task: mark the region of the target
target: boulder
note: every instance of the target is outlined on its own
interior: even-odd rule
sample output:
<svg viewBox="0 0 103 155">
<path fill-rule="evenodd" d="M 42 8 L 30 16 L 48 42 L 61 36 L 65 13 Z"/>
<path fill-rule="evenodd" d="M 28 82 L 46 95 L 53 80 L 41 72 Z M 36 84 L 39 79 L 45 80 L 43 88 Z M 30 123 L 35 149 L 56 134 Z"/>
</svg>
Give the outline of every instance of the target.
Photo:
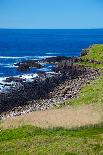
<svg viewBox="0 0 103 155">
<path fill-rule="evenodd" d="M 44 62 L 51 63 L 61 62 L 63 60 L 68 60 L 68 57 L 62 56 L 59 56 L 55 57 L 51 57 L 44 59 Z"/>
<path fill-rule="evenodd" d="M 82 57 L 83 56 L 87 55 L 87 54 L 89 51 L 88 47 L 87 49 L 82 49 L 80 56 Z"/>
<path fill-rule="evenodd" d="M 36 60 L 28 60 L 21 62 L 20 62 L 13 65 L 18 66 L 17 69 L 17 70 L 21 72 L 25 72 L 30 71 L 30 68 L 38 68 L 38 69 L 42 68 L 42 65 L 37 62 L 34 61 Z"/>
<path fill-rule="evenodd" d="M 23 82 L 23 79 L 18 77 L 9 77 L 5 79 L 4 82 L 9 82 L 7 83 L 12 82 Z"/>
</svg>

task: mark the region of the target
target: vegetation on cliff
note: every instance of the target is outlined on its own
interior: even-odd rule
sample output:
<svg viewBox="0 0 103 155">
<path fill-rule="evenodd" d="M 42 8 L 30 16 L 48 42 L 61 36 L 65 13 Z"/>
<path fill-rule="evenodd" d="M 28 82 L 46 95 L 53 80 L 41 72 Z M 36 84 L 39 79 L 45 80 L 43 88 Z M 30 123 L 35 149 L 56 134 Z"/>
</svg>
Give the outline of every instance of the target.
<svg viewBox="0 0 103 155">
<path fill-rule="evenodd" d="M 80 91 L 80 93 L 79 98 L 73 99 L 68 102 L 68 101 L 65 103 L 73 105 L 88 104 L 103 104 L 103 75 L 102 75 L 97 79 L 95 80 L 83 87 Z M 102 73 L 103 71 L 103 45 L 101 44 L 99 45 L 94 45 L 87 49 L 87 54 L 80 57 L 84 60 L 94 60 L 102 63 L 100 64 L 96 64 L 96 63 L 94 64 L 93 62 L 89 63 L 85 61 L 85 63 L 83 62 L 79 62 L 79 66 L 80 64 L 85 66 L 86 67 L 97 68 L 101 70 Z"/>
<path fill-rule="evenodd" d="M 85 61 L 79 62 L 77 63 L 80 65 L 82 65 L 88 67 L 101 69 L 103 72 L 103 44 L 95 44 L 97 45 L 93 45 L 86 49 L 85 48 L 85 53 L 87 53 L 81 56 L 82 60 L 83 60 Z M 96 61 L 94 64 L 93 61 Z M 89 62 L 87 61 L 90 60 Z M 84 50 L 83 51 L 84 53 Z"/>
</svg>

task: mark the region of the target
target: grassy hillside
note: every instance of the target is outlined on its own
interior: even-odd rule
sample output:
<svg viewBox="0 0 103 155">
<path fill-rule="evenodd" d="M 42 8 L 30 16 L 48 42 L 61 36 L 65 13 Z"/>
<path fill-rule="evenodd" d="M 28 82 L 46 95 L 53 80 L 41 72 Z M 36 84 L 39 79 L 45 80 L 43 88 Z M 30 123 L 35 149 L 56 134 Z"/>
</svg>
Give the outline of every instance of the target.
<svg viewBox="0 0 103 155">
<path fill-rule="evenodd" d="M 89 84 L 83 87 L 80 92 L 80 97 L 77 99 L 73 99 L 69 101 L 66 102 L 66 104 L 73 105 L 88 104 L 103 104 L 103 76 L 100 77 L 100 78 L 93 81 Z M 85 60 L 87 60 L 85 59 L 92 60 L 103 62 L 103 45 L 101 44 L 99 45 L 94 45 L 89 48 L 87 55 L 80 57 Z M 90 63 L 86 62 L 80 62 L 79 64 L 83 65 L 87 67 L 97 68 L 101 70 L 103 73 L 103 64 Z"/>
<path fill-rule="evenodd" d="M 72 130 L 74 129 L 70 130 L 61 128 L 47 129 L 43 129 L 37 128 L 30 126 L 25 126 L 20 128 L 14 129 L 10 129 L 3 131 L 0 132 L 0 154 L 3 155 L 50 155 L 98 155 L 103 153 L 103 126 L 92 127 L 88 128 L 83 128 Z"/>
<path fill-rule="evenodd" d="M 90 47 L 88 52 L 87 55 L 81 57 L 84 59 L 90 59 L 98 61 L 103 62 L 103 44 L 98 44 L 94 45 Z"/>
<path fill-rule="evenodd" d="M 84 60 L 94 60 L 102 63 L 100 64 L 96 63 L 82 62 L 81 62 L 77 64 L 83 65 L 89 67 L 100 69 L 102 69 L 103 72 L 103 63 L 102 65 L 103 61 L 103 44 L 96 44 L 98 45 L 94 45 L 87 49 L 87 55 L 82 56 L 81 58 Z"/>
</svg>

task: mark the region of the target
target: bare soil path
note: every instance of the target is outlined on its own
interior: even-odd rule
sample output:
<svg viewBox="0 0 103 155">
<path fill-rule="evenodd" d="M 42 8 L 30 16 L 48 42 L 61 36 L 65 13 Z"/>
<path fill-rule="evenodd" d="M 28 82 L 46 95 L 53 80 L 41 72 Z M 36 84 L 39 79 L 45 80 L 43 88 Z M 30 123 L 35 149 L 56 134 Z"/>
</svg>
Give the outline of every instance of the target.
<svg viewBox="0 0 103 155">
<path fill-rule="evenodd" d="M 88 125 L 92 125 L 100 123 L 102 120 L 102 114 L 103 114 L 101 106 L 93 105 L 83 105 L 75 107 L 71 106 L 67 106 L 59 109 L 54 109 L 43 111 L 39 111 L 33 112 L 20 116 L 12 117 L 0 122 L 0 128 L 8 128 L 17 127 L 23 125 L 33 125 L 39 127 L 45 128 L 52 127 L 64 127 L 71 128 L 83 126 Z"/>
</svg>

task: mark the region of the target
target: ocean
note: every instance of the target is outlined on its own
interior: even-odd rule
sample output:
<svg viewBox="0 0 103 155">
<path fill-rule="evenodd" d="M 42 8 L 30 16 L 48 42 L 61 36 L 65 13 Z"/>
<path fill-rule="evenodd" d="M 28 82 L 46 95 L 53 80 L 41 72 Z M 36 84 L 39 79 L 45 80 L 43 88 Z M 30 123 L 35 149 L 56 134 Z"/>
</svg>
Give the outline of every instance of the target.
<svg viewBox="0 0 103 155">
<path fill-rule="evenodd" d="M 21 29 L 17 30 L 18 29 L 0 29 L 0 77 L 1 81 L 3 77 L 16 76 L 23 74 L 25 74 L 17 71 L 14 65 L 14 63 L 30 59 L 38 59 L 38 60 L 46 57 L 57 56 L 79 56 L 82 49 L 87 47 L 93 44 L 98 44 L 103 43 L 103 29 L 69 29 L 65 30 L 55 29 L 50 29 L 52 30 L 47 29 L 41 30 L 37 29 L 32 30 L 26 29 L 25 30 Z M 52 66 L 50 65 L 44 65 L 43 69 L 44 71 L 48 71 L 50 70 Z M 39 70 L 34 69 L 36 70 L 30 71 L 34 73 L 35 73 Z M 29 74 L 31 73 L 26 73 Z"/>
</svg>

